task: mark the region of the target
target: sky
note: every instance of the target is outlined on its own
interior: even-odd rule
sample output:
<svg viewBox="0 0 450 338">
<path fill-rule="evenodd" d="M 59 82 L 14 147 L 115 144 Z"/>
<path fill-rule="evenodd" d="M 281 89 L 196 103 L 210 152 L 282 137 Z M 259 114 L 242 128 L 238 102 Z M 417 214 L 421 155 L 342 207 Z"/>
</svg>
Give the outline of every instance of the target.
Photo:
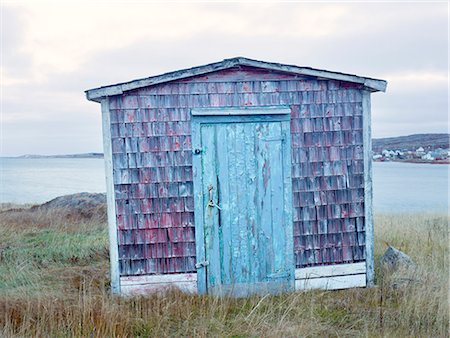
<svg viewBox="0 0 450 338">
<path fill-rule="evenodd" d="M 446 1 L 436 2 L 282 2 L 202 2 L 182 3 L 178 2 L 122 1 L 13 1 L 3 0 L 1 6 L 1 156 L 29 154 L 64 154 L 102 151 L 101 116 L 100 105 L 86 100 L 84 90 L 210 63 L 237 56 L 337 71 L 388 80 L 387 92 L 372 94 L 372 137 L 384 137 L 424 133 L 444 133 L 448 131 L 448 96 L 449 6 Z"/>
</svg>

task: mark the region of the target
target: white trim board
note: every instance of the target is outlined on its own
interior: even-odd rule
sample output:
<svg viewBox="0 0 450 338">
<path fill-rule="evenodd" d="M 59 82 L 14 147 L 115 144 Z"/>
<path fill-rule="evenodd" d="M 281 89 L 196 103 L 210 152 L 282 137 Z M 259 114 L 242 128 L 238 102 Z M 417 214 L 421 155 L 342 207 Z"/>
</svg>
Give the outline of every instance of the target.
<svg viewBox="0 0 450 338">
<path fill-rule="evenodd" d="M 364 162 L 364 212 L 365 216 L 364 220 L 365 224 L 365 243 L 367 274 L 367 284 L 369 287 L 374 285 L 374 236 L 373 213 L 373 206 L 372 165 L 372 150 L 371 127 L 371 94 L 367 91 L 363 91 L 363 99 L 362 103 L 363 113 L 363 140 Z"/>
<path fill-rule="evenodd" d="M 107 210 L 109 241 L 110 268 L 111 280 L 111 290 L 113 294 L 120 294 L 120 283 L 119 278 L 120 274 L 119 269 L 118 244 L 116 219 L 115 204 L 115 198 L 113 176 L 112 149 L 111 134 L 110 112 L 109 107 L 109 97 L 101 100 L 102 120 L 103 137 L 104 159 L 105 166 L 106 188 Z"/>
<path fill-rule="evenodd" d="M 295 279 L 306 279 L 326 277 L 334 276 L 338 276 L 358 274 L 366 274 L 366 262 L 359 262 L 361 263 L 339 264 L 335 265 L 319 266 L 295 269 Z"/>
<path fill-rule="evenodd" d="M 295 290 L 321 289 L 332 290 L 366 286 L 366 265 L 364 261 L 359 263 L 344 264 L 325 266 L 309 267 L 295 270 Z M 173 287 L 187 293 L 197 293 L 197 273 L 188 273 L 184 274 L 148 275 L 138 276 L 129 276 L 120 278 L 120 285 L 121 293 L 126 296 L 143 295 L 165 291 Z"/>
<path fill-rule="evenodd" d="M 188 273 L 186 274 L 177 274 L 155 275 L 134 276 L 122 277 L 120 279 L 121 289 L 121 293 L 127 296 L 151 294 L 152 293 L 165 291 L 171 288 L 176 288 L 187 293 L 197 293 L 197 273 Z"/>
<path fill-rule="evenodd" d="M 366 287 L 366 262 L 361 262 L 359 263 L 343 264 L 324 266 L 310 267 L 298 269 L 295 270 L 295 290 L 316 289 L 321 289 L 330 290 L 343 289 L 355 287 Z"/>
<path fill-rule="evenodd" d="M 357 274 L 353 275 L 335 276 L 318 278 L 306 279 L 300 279 L 295 281 L 295 290 L 303 290 L 318 289 L 331 290 L 344 289 L 356 287 L 366 287 L 366 274 Z"/>
</svg>

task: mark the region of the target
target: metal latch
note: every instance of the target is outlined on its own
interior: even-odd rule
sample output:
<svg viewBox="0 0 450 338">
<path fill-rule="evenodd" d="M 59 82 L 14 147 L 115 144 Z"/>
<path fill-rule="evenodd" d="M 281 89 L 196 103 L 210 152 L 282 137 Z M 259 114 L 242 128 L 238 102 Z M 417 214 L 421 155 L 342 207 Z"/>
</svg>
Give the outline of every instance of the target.
<svg viewBox="0 0 450 338">
<path fill-rule="evenodd" d="M 199 262 L 195 264 L 195 268 L 198 269 L 205 267 L 208 265 L 209 265 L 209 261 L 201 261 L 203 262 Z"/>
<path fill-rule="evenodd" d="M 210 207 L 216 207 L 220 210 L 222 210 L 222 209 L 215 201 L 214 203 L 213 196 L 213 186 L 211 184 L 208 186 L 209 196 L 209 200 L 207 205 Z"/>
</svg>

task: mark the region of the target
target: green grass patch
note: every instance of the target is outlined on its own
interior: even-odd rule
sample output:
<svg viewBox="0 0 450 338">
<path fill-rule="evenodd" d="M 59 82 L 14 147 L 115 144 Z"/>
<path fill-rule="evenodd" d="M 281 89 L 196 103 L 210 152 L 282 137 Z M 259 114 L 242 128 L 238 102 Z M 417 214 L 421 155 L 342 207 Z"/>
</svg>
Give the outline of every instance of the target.
<svg viewBox="0 0 450 338">
<path fill-rule="evenodd" d="M 449 328 L 448 289 L 449 262 L 448 255 L 448 217 L 444 215 L 376 215 L 375 226 L 376 287 L 333 291 L 320 291 L 298 292 L 273 296 L 255 296 L 243 299 L 217 298 L 209 296 L 187 295 L 176 291 L 126 299 L 112 296 L 109 291 L 108 239 L 106 225 L 99 221 L 69 220 L 57 215 L 36 215 L 24 210 L 5 216 L 0 215 L 0 315 L 0 336 L 35 336 L 152 337 L 173 336 L 267 337 L 368 336 L 372 337 L 401 336 L 419 336 L 447 337 Z M 386 248 L 386 243 L 398 248 L 412 257 L 418 267 L 411 278 L 415 281 L 396 288 L 392 284 L 399 275 L 385 276 L 377 263 Z"/>
<path fill-rule="evenodd" d="M 50 291 L 58 293 L 64 291 L 64 283 L 67 282 L 67 278 L 75 273 L 79 275 L 83 267 L 98 269 L 106 265 L 108 254 L 108 243 L 106 227 L 102 224 L 80 224 L 77 232 L 64 226 L 47 228 L 35 227 L 20 229 L 14 229 L 4 226 L 0 228 L 0 294 L 40 294 Z"/>
</svg>

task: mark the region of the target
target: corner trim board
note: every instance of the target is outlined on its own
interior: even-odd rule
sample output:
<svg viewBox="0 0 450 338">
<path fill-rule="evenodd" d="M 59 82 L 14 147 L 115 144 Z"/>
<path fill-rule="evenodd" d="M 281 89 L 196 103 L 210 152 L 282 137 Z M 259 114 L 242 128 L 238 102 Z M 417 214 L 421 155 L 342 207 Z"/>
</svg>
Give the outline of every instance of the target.
<svg viewBox="0 0 450 338">
<path fill-rule="evenodd" d="M 102 119 L 103 139 L 106 185 L 107 213 L 108 221 L 108 225 L 110 260 L 111 286 L 111 290 L 113 294 L 118 294 L 121 292 L 120 285 L 120 278 L 118 252 L 117 227 L 116 224 L 115 199 L 114 192 L 113 169 L 112 156 L 111 128 L 110 121 L 109 98 L 107 97 L 101 100 Z"/>
<path fill-rule="evenodd" d="M 371 127 L 371 110 L 370 91 L 363 91 L 362 103 L 363 123 L 363 142 L 364 164 L 364 210 L 365 216 L 365 241 L 367 276 L 367 286 L 372 287 L 374 284 L 374 238 L 373 215 L 373 198 L 372 175 L 372 150 Z"/>
</svg>

